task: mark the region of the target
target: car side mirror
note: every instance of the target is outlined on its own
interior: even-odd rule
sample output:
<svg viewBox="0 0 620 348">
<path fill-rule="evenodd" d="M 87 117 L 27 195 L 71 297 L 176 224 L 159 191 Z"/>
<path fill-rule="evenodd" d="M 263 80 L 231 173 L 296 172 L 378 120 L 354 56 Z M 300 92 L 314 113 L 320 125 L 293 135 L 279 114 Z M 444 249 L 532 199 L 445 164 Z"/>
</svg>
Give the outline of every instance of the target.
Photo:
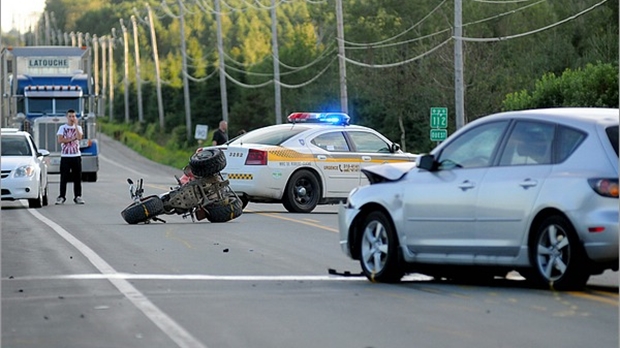
<svg viewBox="0 0 620 348">
<path fill-rule="evenodd" d="M 401 146 L 397 143 L 392 143 L 391 145 L 390 152 L 392 153 L 396 153 L 401 150 Z"/>
<path fill-rule="evenodd" d="M 430 171 L 435 171 L 437 168 L 437 164 L 435 160 L 434 155 L 428 154 L 424 154 L 426 155 L 419 156 L 416 161 L 417 162 L 416 164 L 418 168 L 424 169 Z"/>
</svg>

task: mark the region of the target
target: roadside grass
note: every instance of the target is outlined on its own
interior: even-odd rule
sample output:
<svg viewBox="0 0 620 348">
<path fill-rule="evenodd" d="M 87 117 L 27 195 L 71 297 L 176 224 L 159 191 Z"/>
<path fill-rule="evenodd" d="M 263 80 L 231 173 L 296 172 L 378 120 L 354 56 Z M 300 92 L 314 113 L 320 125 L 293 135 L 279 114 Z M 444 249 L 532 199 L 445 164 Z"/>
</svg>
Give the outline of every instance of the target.
<svg viewBox="0 0 620 348">
<path fill-rule="evenodd" d="M 146 158 L 158 163 L 181 169 L 187 165 L 191 156 L 199 145 L 189 145 L 185 139 L 179 139 L 179 133 L 185 134 L 183 126 L 183 133 L 176 128 L 171 132 L 163 132 L 159 130 L 157 125 L 152 125 L 115 123 L 103 119 L 98 120 L 99 130 L 103 133 L 122 143 Z"/>
</svg>

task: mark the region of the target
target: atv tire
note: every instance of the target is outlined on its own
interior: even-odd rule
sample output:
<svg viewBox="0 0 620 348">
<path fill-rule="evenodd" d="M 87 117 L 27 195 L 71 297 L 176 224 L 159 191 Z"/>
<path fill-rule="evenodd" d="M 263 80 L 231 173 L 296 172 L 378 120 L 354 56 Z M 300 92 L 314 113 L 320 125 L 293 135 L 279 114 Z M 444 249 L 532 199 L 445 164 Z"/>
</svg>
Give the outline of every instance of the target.
<svg viewBox="0 0 620 348">
<path fill-rule="evenodd" d="M 234 219 L 242 215 L 243 209 L 242 202 L 240 198 L 234 194 L 232 195 L 227 195 L 225 199 L 212 204 L 206 207 L 207 213 L 208 211 L 207 218 L 211 223 L 217 223 L 226 222 Z"/>
<path fill-rule="evenodd" d="M 207 149 L 191 155 L 189 165 L 193 175 L 200 177 L 206 177 L 214 175 L 221 171 L 226 165 L 226 160 L 224 152 L 217 148 Z"/>
<path fill-rule="evenodd" d="M 160 214 L 164 213 L 164 206 L 162 200 L 157 196 L 151 196 L 141 201 L 133 203 L 122 211 L 121 214 L 124 220 L 129 224 L 136 224 L 146 222 Z"/>
</svg>

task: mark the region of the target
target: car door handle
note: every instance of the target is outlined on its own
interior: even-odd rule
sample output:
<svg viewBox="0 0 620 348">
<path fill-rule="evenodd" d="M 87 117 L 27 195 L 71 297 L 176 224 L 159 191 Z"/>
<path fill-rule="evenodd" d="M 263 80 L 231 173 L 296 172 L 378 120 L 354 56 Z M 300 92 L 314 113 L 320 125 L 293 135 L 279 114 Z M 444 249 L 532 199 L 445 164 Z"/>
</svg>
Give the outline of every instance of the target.
<svg viewBox="0 0 620 348">
<path fill-rule="evenodd" d="M 458 187 L 464 191 L 471 189 L 475 187 L 475 185 L 474 183 L 469 181 L 470 180 L 465 180 L 463 183 L 458 186 Z"/>
<path fill-rule="evenodd" d="M 537 185 L 539 183 L 535 180 L 533 180 L 529 178 L 527 178 L 519 184 L 522 187 L 526 189 L 530 187 L 533 187 Z"/>
<path fill-rule="evenodd" d="M 317 159 L 320 160 L 326 160 L 327 158 L 327 156 L 323 155 L 317 155 Z"/>
<path fill-rule="evenodd" d="M 362 156 L 362 161 L 368 162 L 371 161 L 372 157 L 371 159 L 371 156 Z"/>
</svg>

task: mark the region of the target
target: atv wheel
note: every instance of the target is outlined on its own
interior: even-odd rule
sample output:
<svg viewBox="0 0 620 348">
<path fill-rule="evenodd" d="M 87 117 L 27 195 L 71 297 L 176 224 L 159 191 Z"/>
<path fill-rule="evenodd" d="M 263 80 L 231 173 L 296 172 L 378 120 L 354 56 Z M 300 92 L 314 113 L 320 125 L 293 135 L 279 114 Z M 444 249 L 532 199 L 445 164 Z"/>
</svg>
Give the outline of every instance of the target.
<svg viewBox="0 0 620 348">
<path fill-rule="evenodd" d="M 151 219 L 164 212 L 163 201 L 157 196 L 151 196 L 141 201 L 133 203 L 122 211 L 121 214 L 124 220 L 129 224 L 136 224 L 147 221 Z"/>
<path fill-rule="evenodd" d="M 224 199 L 206 207 L 208 213 L 207 218 L 210 222 L 215 223 L 226 222 L 234 219 L 242 215 L 243 210 L 242 203 L 241 199 L 234 194 L 233 195 L 229 195 Z"/>
<path fill-rule="evenodd" d="M 193 175 L 200 177 L 206 177 L 214 175 L 221 171 L 226 165 L 226 161 L 225 154 L 219 149 L 216 148 L 212 149 L 206 149 L 191 155 L 189 165 Z"/>
</svg>

